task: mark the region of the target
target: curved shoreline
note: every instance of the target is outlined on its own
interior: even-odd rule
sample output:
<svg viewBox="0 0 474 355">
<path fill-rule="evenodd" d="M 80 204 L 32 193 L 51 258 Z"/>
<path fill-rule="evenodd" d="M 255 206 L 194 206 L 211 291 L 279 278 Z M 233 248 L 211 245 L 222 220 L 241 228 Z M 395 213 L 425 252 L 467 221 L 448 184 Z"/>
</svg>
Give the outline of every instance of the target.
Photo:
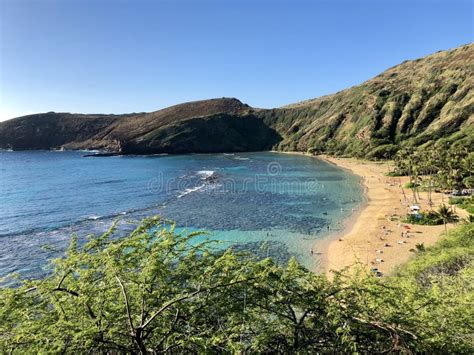
<svg viewBox="0 0 474 355">
<path fill-rule="evenodd" d="M 339 270 L 359 264 L 369 264 L 368 260 L 362 260 L 362 256 L 358 247 L 353 244 L 353 238 L 356 242 L 361 241 L 361 233 L 367 233 L 365 239 L 369 245 L 368 238 L 371 232 L 375 232 L 374 223 L 365 223 L 367 218 L 373 218 L 374 207 L 382 207 L 374 203 L 377 196 L 374 196 L 373 190 L 375 186 L 373 181 L 369 181 L 375 176 L 379 178 L 386 175 L 378 173 L 373 176 L 374 172 L 365 168 L 367 164 L 374 165 L 383 169 L 382 165 L 373 162 L 357 161 L 357 169 L 353 166 L 347 163 L 351 158 L 335 158 L 324 155 L 320 155 L 315 157 L 349 172 L 355 175 L 359 176 L 365 200 L 363 204 L 345 221 L 345 225 L 343 229 L 331 234 L 327 237 L 316 242 L 315 249 L 321 253 L 320 265 L 316 272 L 323 272 L 331 276 L 333 270 Z"/>
<path fill-rule="evenodd" d="M 321 155 L 316 156 L 302 152 L 283 152 L 289 154 L 298 154 L 320 159 L 359 176 L 364 187 L 365 203 L 346 220 L 342 229 L 334 232 L 315 242 L 314 249 L 320 257 L 319 263 L 315 263 L 314 272 L 325 273 L 330 277 L 337 271 L 359 265 L 366 269 L 376 268 L 384 274 L 390 274 L 400 265 L 406 262 L 414 255 L 413 251 L 416 245 L 420 243 L 427 247 L 436 243 L 445 230 L 443 225 L 430 226 L 426 225 L 414 225 L 403 223 L 402 220 L 407 213 L 408 207 L 413 203 L 411 190 L 402 188 L 409 181 L 409 177 L 390 177 L 385 175 L 390 169 L 389 162 L 376 162 L 350 158 L 338 158 Z M 432 193 L 433 209 L 447 202 L 447 198 L 439 193 Z M 420 200 L 416 203 L 423 210 L 430 210 L 426 193 L 421 192 Z M 467 217 L 467 212 L 457 208 L 457 214 L 462 218 Z M 447 228 L 454 228 L 454 224 L 448 224 Z"/>
<path fill-rule="evenodd" d="M 354 174 L 362 177 L 362 182 L 365 186 L 366 204 L 357 212 L 350 219 L 344 230 L 316 243 L 315 250 L 322 252 L 320 271 L 331 277 L 333 271 L 349 268 L 357 264 L 369 269 L 374 267 L 386 274 L 390 274 L 400 265 L 406 262 L 414 255 L 413 250 L 416 244 L 421 243 L 426 247 L 435 244 L 444 232 L 444 225 L 431 226 L 406 224 L 401 221 L 406 214 L 408 208 L 413 202 L 411 198 L 411 191 L 403 189 L 404 184 L 409 181 L 409 177 L 390 177 L 385 175 L 389 170 L 389 164 L 348 158 L 335 158 L 324 156 L 317 157 L 342 168 L 350 170 Z M 420 193 L 421 197 L 417 204 L 424 210 L 430 209 L 426 193 Z M 441 194 L 433 193 L 433 204 L 435 209 L 447 200 Z M 465 217 L 465 212 L 459 209 L 458 213 L 461 217 Z M 449 224 L 448 229 L 454 226 Z M 406 236 L 402 236 L 403 231 Z"/>
<path fill-rule="evenodd" d="M 370 201 L 370 197 L 368 193 L 369 188 L 366 183 L 364 177 L 356 173 L 349 167 L 337 163 L 334 158 L 324 155 L 314 155 L 303 152 L 291 151 L 271 151 L 275 153 L 295 155 L 301 155 L 320 160 L 335 166 L 340 169 L 350 173 L 359 177 L 359 183 L 362 187 L 363 201 L 355 211 L 348 217 L 341 222 L 343 227 L 337 230 L 331 230 L 320 239 L 316 241 L 313 249 L 317 252 L 319 259 L 313 263 L 312 271 L 316 273 L 326 273 L 329 275 L 333 269 L 331 266 L 333 263 L 328 257 L 328 250 L 331 244 L 339 241 L 349 234 L 350 234 L 358 222 L 361 216 L 369 205 Z"/>
</svg>

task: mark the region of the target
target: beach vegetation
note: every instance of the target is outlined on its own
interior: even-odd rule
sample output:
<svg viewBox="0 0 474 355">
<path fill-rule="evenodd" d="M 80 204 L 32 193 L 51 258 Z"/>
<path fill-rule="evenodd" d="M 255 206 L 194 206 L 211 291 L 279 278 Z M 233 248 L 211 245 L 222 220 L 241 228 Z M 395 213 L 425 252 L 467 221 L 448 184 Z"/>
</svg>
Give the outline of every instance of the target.
<svg viewBox="0 0 474 355">
<path fill-rule="evenodd" d="M 457 217 L 454 213 L 451 208 L 443 204 L 444 205 L 439 206 L 437 213 L 444 225 L 445 229 L 445 232 L 447 229 L 447 223 L 449 222 L 453 222 L 457 221 Z"/>
<path fill-rule="evenodd" d="M 420 211 L 416 213 L 410 213 L 405 217 L 404 222 L 407 223 L 422 225 L 439 225 L 444 224 L 446 230 L 447 228 L 447 223 L 457 222 L 459 218 L 453 211 L 452 208 L 443 204 L 439 207 L 437 211 L 430 210 L 428 211 Z"/>
<path fill-rule="evenodd" d="M 404 185 L 405 188 L 409 188 L 412 189 L 420 186 L 421 185 L 412 182 L 408 182 L 405 184 Z"/>
<path fill-rule="evenodd" d="M 424 245 L 424 243 L 417 243 L 415 246 L 416 250 L 419 252 L 424 252 L 426 249 Z"/>
<path fill-rule="evenodd" d="M 461 208 L 467 210 L 470 214 L 474 214 L 474 199 L 473 195 L 468 197 L 450 197 L 449 200 L 449 204 L 454 205 Z"/>
<path fill-rule="evenodd" d="M 447 142 L 442 141 L 441 143 L 415 149 L 409 148 L 399 150 L 395 156 L 394 161 L 394 169 L 387 175 L 392 176 L 409 176 L 409 182 L 404 186 L 412 189 L 414 203 L 418 203 L 420 199 L 420 191 L 426 192 L 429 206 L 433 207 L 432 194 L 434 191 L 457 194 L 472 194 L 472 190 L 474 153 L 470 152 L 468 148 Z"/>
<path fill-rule="evenodd" d="M 436 211 L 422 211 L 415 214 L 408 214 L 403 221 L 405 223 L 415 224 L 422 225 L 439 225 L 443 224 L 443 220 L 442 219 Z"/>
</svg>

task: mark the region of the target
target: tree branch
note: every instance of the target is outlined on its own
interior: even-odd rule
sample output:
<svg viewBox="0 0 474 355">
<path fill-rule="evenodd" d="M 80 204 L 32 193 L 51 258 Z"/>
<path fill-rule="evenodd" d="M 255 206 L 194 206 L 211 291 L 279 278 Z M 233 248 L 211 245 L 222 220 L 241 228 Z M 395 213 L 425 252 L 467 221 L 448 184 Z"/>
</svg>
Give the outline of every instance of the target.
<svg viewBox="0 0 474 355">
<path fill-rule="evenodd" d="M 197 290 L 191 293 L 182 296 L 173 300 L 167 302 L 158 310 L 143 324 L 142 329 L 146 328 L 154 319 L 164 311 L 174 304 L 189 298 L 193 297 L 199 293 L 204 291 L 206 291 L 199 288 Z"/>
<path fill-rule="evenodd" d="M 65 272 L 58 284 L 52 291 L 62 291 L 70 294 L 77 297 L 80 295 L 77 292 L 70 290 L 66 288 L 61 287 L 65 279 L 69 274 L 71 271 L 69 270 Z"/>
<path fill-rule="evenodd" d="M 175 327 L 179 318 L 180 310 L 179 308 L 178 308 L 174 318 L 173 324 L 171 326 L 169 330 L 166 334 L 164 334 L 162 338 L 159 342 L 157 348 L 160 348 L 170 334 L 171 334 Z"/>
<path fill-rule="evenodd" d="M 72 295 L 76 297 L 80 296 L 79 295 L 77 292 L 64 288 L 56 288 L 51 291 L 60 291 L 65 292 Z"/>
<path fill-rule="evenodd" d="M 124 302 L 126 307 L 127 315 L 131 334 L 134 334 L 135 330 L 132 319 L 131 314 L 130 307 L 127 294 L 124 286 L 118 275 L 115 275 L 115 277 L 119 284 L 121 289 L 123 298 L 124 298 Z"/>
<path fill-rule="evenodd" d="M 255 278 L 251 278 L 249 279 L 241 280 L 206 288 L 202 288 L 199 286 L 197 290 L 167 302 L 158 310 L 145 322 L 141 328 L 143 329 L 149 325 L 157 316 L 174 304 L 195 296 L 200 293 L 214 290 L 218 288 L 231 286 L 237 284 L 257 279 Z"/>
</svg>

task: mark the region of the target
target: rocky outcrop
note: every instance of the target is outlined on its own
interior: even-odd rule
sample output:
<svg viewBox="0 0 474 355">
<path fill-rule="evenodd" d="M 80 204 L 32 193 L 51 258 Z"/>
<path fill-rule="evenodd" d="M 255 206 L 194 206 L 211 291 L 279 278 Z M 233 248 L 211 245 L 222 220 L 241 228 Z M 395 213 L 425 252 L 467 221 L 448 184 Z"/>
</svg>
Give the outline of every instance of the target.
<svg viewBox="0 0 474 355">
<path fill-rule="evenodd" d="M 282 139 L 278 133 L 253 114 L 254 110 L 248 106 L 233 98 L 223 98 L 186 103 L 149 113 L 118 115 L 87 115 L 53 112 L 21 117 L 0 124 L 0 148 L 17 150 L 32 149 L 96 149 L 125 154 L 188 153 L 198 152 L 203 153 L 231 151 L 254 151 L 270 149 Z"/>
</svg>

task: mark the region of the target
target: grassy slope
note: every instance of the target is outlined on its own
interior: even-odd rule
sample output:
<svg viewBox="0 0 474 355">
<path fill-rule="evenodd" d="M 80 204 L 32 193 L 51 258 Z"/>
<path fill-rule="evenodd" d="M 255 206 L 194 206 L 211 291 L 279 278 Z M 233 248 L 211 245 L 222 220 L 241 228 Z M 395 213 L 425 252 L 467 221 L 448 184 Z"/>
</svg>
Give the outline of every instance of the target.
<svg viewBox="0 0 474 355">
<path fill-rule="evenodd" d="M 314 148 L 332 153 L 363 157 L 381 157 L 396 150 L 400 144 L 419 146 L 446 136 L 456 135 L 453 139 L 463 139 L 472 141 L 474 134 L 474 96 L 473 85 L 474 45 L 470 44 L 448 51 L 444 51 L 416 60 L 408 61 L 389 69 L 378 76 L 362 84 L 334 94 L 316 99 L 261 113 L 265 120 L 285 138 L 278 147 L 283 150 L 295 150 L 304 151 Z"/>
<path fill-rule="evenodd" d="M 406 264 L 402 265 L 395 274 L 400 277 L 414 278 L 421 283 L 425 283 L 430 277 L 445 276 L 453 276 L 460 272 L 468 270 L 472 273 L 474 272 L 474 223 L 470 223 L 459 227 L 448 232 L 438 243 L 431 247 L 427 248 L 424 252 L 418 253 L 416 257 Z"/>
<path fill-rule="evenodd" d="M 435 245 L 418 254 L 415 258 L 400 267 L 395 275 L 387 280 L 389 285 L 405 291 L 400 294 L 409 305 L 414 305 L 416 312 L 414 316 L 417 320 L 419 333 L 430 343 L 435 344 L 438 349 L 449 349 L 458 353 L 471 353 L 474 348 L 473 328 L 474 310 L 472 306 L 474 302 L 474 222 L 450 231 Z"/>
</svg>

